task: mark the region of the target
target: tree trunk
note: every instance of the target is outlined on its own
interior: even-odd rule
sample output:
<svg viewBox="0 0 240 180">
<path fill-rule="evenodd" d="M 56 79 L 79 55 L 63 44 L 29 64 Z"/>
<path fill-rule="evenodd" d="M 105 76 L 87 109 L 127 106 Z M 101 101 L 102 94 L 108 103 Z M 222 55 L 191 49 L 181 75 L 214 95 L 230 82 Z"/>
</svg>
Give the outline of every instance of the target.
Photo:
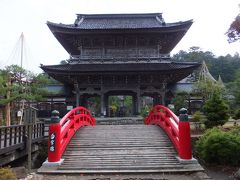
<svg viewBox="0 0 240 180">
<path fill-rule="evenodd" d="M 10 111 L 10 103 L 7 103 L 5 107 L 5 114 L 6 122 L 6 126 L 10 126 L 11 124 Z"/>
<path fill-rule="evenodd" d="M 10 109 L 10 102 L 6 104 L 5 109 L 5 114 L 6 122 L 6 126 L 10 126 L 11 124 Z M 10 77 L 8 78 L 7 87 L 9 87 L 11 86 L 11 78 Z M 10 90 L 8 90 L 6 97 L 8 99 L 10 99 Z"/>
</svg>

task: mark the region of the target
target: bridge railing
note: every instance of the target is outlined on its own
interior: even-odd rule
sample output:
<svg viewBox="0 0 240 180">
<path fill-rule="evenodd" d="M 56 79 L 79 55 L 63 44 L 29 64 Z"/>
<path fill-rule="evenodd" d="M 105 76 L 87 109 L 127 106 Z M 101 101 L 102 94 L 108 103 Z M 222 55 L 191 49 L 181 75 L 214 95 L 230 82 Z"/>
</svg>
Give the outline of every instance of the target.
<svg viewBox="0 0 240 180">
<path fill-rule="evenodd" d="M 28 131 L 28 126 L 26 125 L 13 125 L 9 126 L 1 126 L 0 129 L 0 155 L 2 155 L 6 153 L 10 153 L 13 151 L 20 149 L 25 149 L 26 147 Z M 31 125 L 32 127 L 32 143 L 41 142 L 44 138 L 44 124 L 40 122 Z"/>
<path fill-rule="evenodd" d="M 84 126 L 92 126 L 96 125 L 96 121 L 89 111 L 86 108 L 82 107 L 77 107 L 69 111 L 60 121 L 59 115 L 57 111 L 53 111 L 51 119 L 52 123 L 49 127 L 48 152 L 48 162 L 56 162 L 56 163 L 61 161 L 61 158 L 68 144 L 72 137 L 78 129 Z"/>
<path fill-rule="evenodd" d="M 175 147 L 178 153 L 180 159 L 185 160 L 191 160 L 192 158 L 191 140 L 190 133 L 190 125 L 186 118 L 185 117 L 187 116 L 186 111 L 181 113 L 179 117 L 179 118 L 168 108 L 164 106 L 160 105 L 156 105 L 151 111 L 145 120 L 145 124 L 149 125 L 151 124 L 160 126 L 166 133 L 171 140 Z"/>
</svg>

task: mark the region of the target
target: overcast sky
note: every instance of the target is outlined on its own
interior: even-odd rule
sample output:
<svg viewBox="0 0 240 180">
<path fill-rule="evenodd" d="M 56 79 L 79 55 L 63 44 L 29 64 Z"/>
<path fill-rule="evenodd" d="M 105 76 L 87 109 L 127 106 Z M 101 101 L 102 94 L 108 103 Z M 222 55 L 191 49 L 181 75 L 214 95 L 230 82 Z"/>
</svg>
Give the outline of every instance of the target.
<svg viewBox="0 0 240 180">
<path fill-rule="evenodd" d="M 76 18 L 76 14 L 81 13 L 95 14 L 104 13 L 154 13 L 158 12 L 163 13 L 164 20 L 168 23 L 170 22 L 185 21 L 193 18 L 194 23 L 187 33 L 171 53 L 174 54 L 181 50 L 187 51 L 191 46 L 199 46 L 205 51 L 211 51 L 217 56 L 229 54 L 233 55 L 237 52 L 240 53 L 240 42 L 229 44 L 225 34 L 229 26 L 239 12 L 239 8 L 240 0 L 0 0 L 0 21 L 1 25 L 0 34 L 0 68 L 10 64 L 16 64 L 20 65 L 20 56 L 15 55 L 17 51 L 14 49 L 21 33 L 25 35 L 27 47 L 27 56 L 23 62 L 23 67 L 38 73 L 41 72 L 39 67 L 41 62 L 43 65 L 57 64 L 62 60 L 70 58 L 67 53 L 58 42 L 47 27 L 46 22 L 49 21 L 59 23 L 72 24 Z"/>
</svg>

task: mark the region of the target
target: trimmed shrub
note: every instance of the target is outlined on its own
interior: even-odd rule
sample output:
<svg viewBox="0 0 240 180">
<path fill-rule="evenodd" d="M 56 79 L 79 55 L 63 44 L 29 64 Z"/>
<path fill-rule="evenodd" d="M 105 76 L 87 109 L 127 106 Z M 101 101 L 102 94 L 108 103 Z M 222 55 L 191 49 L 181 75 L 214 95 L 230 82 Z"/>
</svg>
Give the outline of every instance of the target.
<svg viewBox="0 0 240 180">
<path fill-rule="evenodd" d="M 17 180 L 16 174 L 13 172 L 12 172 L 11 168 L 7 167 L 5 168 L 0 168 L 0 180 Z"/>
<path fill-rule="evenodd" d="M 192 119 L 192 120 L 196 130 L 200 130 L 201 129 L 201 125 L 204 121 L 204 117 L 205 118 L 202 112 L 198 111 L 197 111 L 193 114 Z"/>
<path fill-rule="evenodd" d="M 196 152 L 198 157 L 208 163 L 212 164 L 233 165 L 240 165 L 240 135 L 239 137 L 240 132 L 240 128 L 233 129 L 232 131 L 226 132 L 223 131 L 217 128 L 212 128 L 214 129 L 209 130 L 197 141 L 196 146 Z"/>
</svg>

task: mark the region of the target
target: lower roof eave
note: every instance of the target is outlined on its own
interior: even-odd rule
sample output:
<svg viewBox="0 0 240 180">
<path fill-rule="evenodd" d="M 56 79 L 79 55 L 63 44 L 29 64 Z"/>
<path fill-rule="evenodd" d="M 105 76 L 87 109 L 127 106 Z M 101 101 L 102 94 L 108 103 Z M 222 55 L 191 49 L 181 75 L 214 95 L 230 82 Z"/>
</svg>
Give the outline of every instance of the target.
<svg viewBox="0 0 240 180">
<path fill-rule="evenodd" d="M 199 67 L 201 65 L 198 63 L 145 63 L 119 64 L 106 64 L 102 63 L 104 64 L 73 64 L 57 65 L 43 66 L 42 64 L 41 68 L 47 73 L 66 74 L 71 74 L 102 73 L 140 73 L 138 72 L 146 73 L 150 72 L 162 73 L 174 71 L 181 71 L 189 69 L 195 69 Z"/>
</svg>

